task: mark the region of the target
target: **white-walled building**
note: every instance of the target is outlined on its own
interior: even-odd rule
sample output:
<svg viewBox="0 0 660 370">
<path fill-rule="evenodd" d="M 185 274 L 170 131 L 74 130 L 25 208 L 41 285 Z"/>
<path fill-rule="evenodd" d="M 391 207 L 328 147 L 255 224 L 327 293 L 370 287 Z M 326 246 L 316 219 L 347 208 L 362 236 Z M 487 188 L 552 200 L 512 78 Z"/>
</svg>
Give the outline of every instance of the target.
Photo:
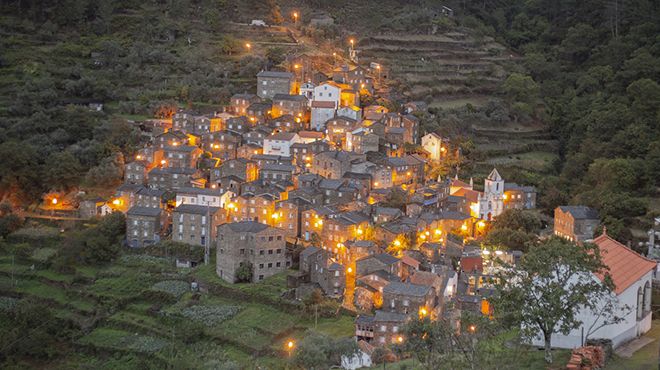
<svg viewBox="0 0 660 370">
<path fill-rule="evenodd" d="M 576 348 L 582 346 L 587 339 L 587 334 L 589 339 L 610 339 L 615 347 L 642 335 L 650 330 L 652 317 L 651 308 L 652 282 L 653 274 L 656 268 L 657 262 L 642 256 L 603 233 L 593 241 L 598 247 L 604 264 L 609 267 L 609 273 L 615 285 L 611 298 L 618 307 L 617 312 L 625 318 L 617 324 L 603 326 L 592 333 L 588 333 L 591 327 L 596 328 L 601 325 L 603 319 L 596 314 L 607 301 L 603 300 L 595 311 L 585 310 L 578 313 L 577 318 L 584 324 L 567 335 L 559 334 L 552 334 L 551 346 L 555 348 Z M 531 344 L 538 346 L 543 346 L 544 342 L 540 333 Z M 602 280 L 602 276 L 592 275 L 592 278 Z"/>
<path fill-rule="evenodd" d="M 263 151 L 263 155 L 276 155 L 289 157 L 291 155 L 290 150 L 292 145 L 301 141 L 297 133 L 287 132 L 281 132 L 264 138 Z"/>
<path fill-rule="evenodd" d="M 313 100 L 316 102 L 334 102 L 334 109 L 336 109 L 340 106 L 341 96 L 341 88 L 331 83 L 324 83 L 314 88 L 314 95 Z"/>
<path fill-rule="evenodd" d="M 440 161 L 447 149 L 443 146 L 443 142 L 442 137 L 434 133 L 430 133 L 422 137 L 421 141 L 423 149 L 429 153 L 432 161 Z"/>
<path fill-rule="evenodd" d="M 318 131 L 324 131 L 326 126 L 326 122 L 331 119 L 335 117 L 336 111 L 336 106 L 335 102 L 327 101 L 316 101 L 316 100 L 312 102 L 310 125 L 311 129 Z"/>
<path fill-rule="evenodd" d="M 484 181 L 484 192 L 480 194 L 478 198 L 479 210 L 479 216 L 481 219 L 490 220 L 500 215 L 504 210 L 504 181 L 495 167 Z"/>
<path fill-rule="evenodd" d="M 221 199 L 223 195 L 218 190 L 214 189 L 186 187 L 176 191 L 176 205 L 177 207 L 183 204 L 194 205 L 200 205 L 214 207 L 221 207 L 222 203 Z"/>
</svg>

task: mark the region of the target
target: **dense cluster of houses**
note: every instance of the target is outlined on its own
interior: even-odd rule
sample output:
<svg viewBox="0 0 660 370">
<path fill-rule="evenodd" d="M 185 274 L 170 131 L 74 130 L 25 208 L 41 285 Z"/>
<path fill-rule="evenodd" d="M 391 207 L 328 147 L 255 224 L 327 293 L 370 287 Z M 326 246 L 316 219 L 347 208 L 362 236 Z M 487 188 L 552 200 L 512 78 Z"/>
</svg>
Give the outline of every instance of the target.
<svg viewBox="0 0 660 370">
<path fill-rule="evenodd" d="M 331 78 L 298 81 L 296 73 L 264 70 L 257 75 L 257 94 L 235 94 L 224 112 L 204 116 L 181 110 L 170 119 L 150 123 L 150 143 L 125 165 L 125 181 L 110 199 L 81 202 L 80 212 L 87 217 L 121 210 L 127 216 L 126 243 L 136 249 L 167 239 L 202 247 L 216 254 L 216 274 L 228 282 L 259 281 L 298 265 L 287 281 L 298 299 L 317 289 L 351 307 L 373 313 L 358 316 L 355 325 L 356 338 L 371 345 L 384 345 L 403 341 L 401 330 L 410 317 L 453 318 L 465 310 L 491 315 L 487 299 L 492 293 L 496 258 L 515 263 L 522 255 L 516 251 L 484 251 L 465 242 L 482 235 L 488 223 L 508 209 L 532 209 L 536 207 L 536 189 L 506 182 L 495 168 L 485 179 L 482 191 L 475 189 L 473 180 L 428 178 L 428 167 L 450 155 L 449 140 L 434 133 L 421 134 L 419 120 L 413 113 L 424 104 L 409 103 L 398 113 L 379 105 L 361 106 L 360 97 L 375 92 L 371 69 L 345 65 L 334 68 Z M 584 206 L 561 206 L 555 212 L 555 234 L 580 243 L 592 239 L 599 222 L 597 212 Z M 405 192 L 408 202 L 394 207 L 386 201 L 395 188 Z M 626 248 L 606 237 L 599 237 L 608 249 Z M 642 306 L 647 307 L 647 288 L 643 283 Z M 187 261 L 192 266 L 202 261 Z"/>
</svg>

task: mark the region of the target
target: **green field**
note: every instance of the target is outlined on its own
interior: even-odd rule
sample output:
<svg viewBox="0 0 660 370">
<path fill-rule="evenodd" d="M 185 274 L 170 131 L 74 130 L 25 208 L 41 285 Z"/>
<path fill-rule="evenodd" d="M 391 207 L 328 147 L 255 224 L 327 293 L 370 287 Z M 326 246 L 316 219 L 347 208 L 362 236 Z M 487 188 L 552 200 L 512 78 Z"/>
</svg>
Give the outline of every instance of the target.
<svg viewBox="0 0 660 370">
<path fill-rule="evenodd" d="M 271 369 L 283 368 L 285 363 L 282 353 L 284 342 L 289 339 L 302 340 L 311 329 L 336 337 L 350 337 L 353 333 L 353 317 L 343 315 L 336 318 L 320 318 L 316 321 L 301 312 L 300 305 L 281 299 L 280 295 L 286 288 L 286 272 L 256 284 L 228 284 L 215 276 L 213 265 L 201 266 L 195 270 L 177 270 L 171 261 L 142 255 L 125 255 L 112 264 L 100 267 L 85 267 L 72 274 L 62 273 L 49 268 L 30 269 L 31 261 L 15 262 L 12 266 L 8 248 L 3 248 L 0 254 L 0 294 L 2 306 L 10 305 L 28 298 L 46 303 L 57 319 L 76 328 L 72 342 L 65 344 L 71 349 L 38 366 L 42 368 L 78 368 L 84 365 L 104 369 L 131 368 L 215 368 L 220 364 L 232 362 L 242 367 L 255 365 Z M 46 261 L 53 255 L 52 251 L 36 248 L 32 254 L 34 260 Z M 209 290 L 205 293 L 190 292 L 189 285 L 193 279 Z"/>
</svg>

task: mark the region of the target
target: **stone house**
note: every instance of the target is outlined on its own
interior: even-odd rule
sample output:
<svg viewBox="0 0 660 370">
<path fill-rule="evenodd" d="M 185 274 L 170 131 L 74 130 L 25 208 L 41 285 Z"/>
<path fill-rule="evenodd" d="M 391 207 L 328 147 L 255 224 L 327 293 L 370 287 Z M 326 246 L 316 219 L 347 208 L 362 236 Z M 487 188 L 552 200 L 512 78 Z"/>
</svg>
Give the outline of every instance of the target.
<svg viewBox="0 0 660 370">
<path fill-rule="evenodd" d="M 402 314 L 380 310 L 377 310 L 374 316 L 359 315 L 356 319 L 356 337 L 358 341 L 363 340 L 377 346 L 394 345 L 403 342 L 404 339 L 402 335 L 403 328 L 409 319 L 409 315 Z"/>
<path fill-rule="evenodd" d="M 360 128 L 351 132 L 346 133 L 346 145 L 344 148 L 345 150 L 354 152 L 360 154 L 365 154 L 368 152 L 378 152 L 379 148 L 380 139 L 377 135 L 372 133 L 368 130 Z"/>
<path fill-rule="evenodd" d="M 300 230 L 300 212 L 298 202 L 291 199 L 276 202 L 276 207 L 274 213 L 275 217 L 271 215 L 271 225 L 279 228 L 285 231 L 287 237 L 298 237 Z"/>
<path fill-rule="evenodd" d="M 555 208 L 554 217 L 554 234 L 574 242 L 584 242 L 593 239 L 594 233 L 600 222 L 599 216 L 597 211 L 591 208 L 584 206 L 560 206 Z"/>
<path fill-rule="evenodd" d="M 266 71 L 262 71 L 257 74 L 257 95 L 263 99 L 272 99 L 277 94 L 290 94 L 292 90 L 294 78 L 293 74 L 288 72 Z"/>
<path fill-rule="evenodd" d="M 247 116 L 241 116 L 237 117 L 231 117 L 226 120 L 222 130 L 230 131 L 230 132 L 239 134 L 243 134 L 249 131 L 254 125 L 250 121 Z"/>
<path fill-rule="evenodd" d="M 139 207 L 153 208 L 157 208 L 164 209 L 166 204 L 163 198 L 166 192 L 161 189 L 154 189 L 145 187 L 137 191 L 137 196 L 135 200 L 135 205 Z"/>
<path fill-rule="evenodd" d="M 242 179 L 246 182 L 255 181 L 258 177 L 258 168 L 256 162 L 242 158 L 235 159 L 232 159 L 225 161 L 218 167 L 211 170 L 211 178 L 210 180 L 213 184 L 215 179 L 228 176 L 235 176 Z"/>
<path fill-rule="evenodd" d="M 175 208 L 172 215 L 172 239 L 176 241 L 193 245 L 207 246 L 212 244 L 216 237 L 216 226 L 225 221 L 224 209 L 217 207 L 213 207 L 202 205 L 182 204 Z"/>
<path fill-rule="evenodd" d="M 125 183 L 145 185 L 146 184 L 147 174 L 149 167 L 148 161 L 140 160 L 135 160 L 137 161 L 130 162 L 125 165 L 124 178 Z"/>
<path fill-rule="evenodd" d="M 234 283 L 238 280 L 237 271 L 241 266 L 246 265 L 252 270 L 252 278 L 250 282 L 257 282 L 276 274 L 284 271 L 291 265 L 286 255 L 286 242 L 283 230 L 269 226 L 265 224 L 252 221 L 243 222 L 229 223 L 218 226 L 217 253 L 217 260 L 216 272 L 219 277 L 230 283 Z"/>
<path fill-rule="evenodd" d="M 247 114 L 247 109 L 251 104 L 259 102 L 261 100 L 256 95 L 247 93 L 237 94 L 233 95 L 230 99 L 230 104 L 229 109 L 231 113 L 238 115 L 243 115 L 243 116 Z"/>
<path fill-rule="evenodd" d="M 259 174 L 259 178 L 263 180 L 276 181 L 293 181 L 293 176 L 296 170 L 296 166 L 285 164 L 264 164 L 260 169 Z"/>
<path fill-rule="evenodd" d="M 325 141 L 318 140 L 310 143 L 296 143 L 292 145 L 290 150 L 293 161 L 296 165 L 302 169 L 309 169 L 312 165 L 312 158 L 319 153 L 330 150 L 329 144 Z"/>
<path fill-rule="evenodd" d="M 239 146 L 237 152 L 237 158 L 243 158 L 251 160 L 255 155 L 259 155 L 263 153 L 263 144 L 255 144 L 250 143 Z"/>
<path fill-rule="evenodd" d="M 399 277 L 400 279 L 402 272 L 402 265 L 400 259 L 386 253 L 381 253 L 372 255 L 356 260 L 356 276 L 364 276 L 380 270 Z"/>
<path fill-rule="evenodd" d="M 347 134 L 358 128 L 358 122 L 352 118 L 337 116 L 328 120 L 326 123 L 327 140 L 333 143 L 338 147 L 346 147 L 346 138 Z"/>
<path fill-rule="evenodd" d="M 305 128 L 305 123 L 301 117 L 296 117 L 290 114 L 284 114 L 286 115 L 279 116 L 270 120 L 269 124 L 269 128 L 272 128 L 272 133 L 289 132 L 298 132 Z"/>
<path fill-rule="evenodd" d="M 271 117 L 280 117 L 286 115 L 290 115 L 303 121 L 308 120 L 308 102 L 306 97 L 302 95 L 276 94 L 273 98 L 273 103 L 271 111 Z"/>
<path fill-rule="evenodd" d="M 310 173 L 317 174 L 328 179 L 341 179 L 345 173 L 351 170 L 351 161 L 355 158 L 348 153 L 341 151 L 328 151 L 317 154 L 313 158 L 312 165 L 309 169 Z"/>
<path fill-rule="evenodd" d="M 504 194 L 503 198 L 505 211 L 507 209 L 532 209 L 536 208 L 536 203 L 537 193 L 535 187 L 531 186 L 521 186 L 515 183 L 504 183 Z"/>
<path fill-rule="evenodd" d="M 436 298 L 434 290 L 431 286 L 420 285 L 403 282 L 392 282 L 383 288 L 383 303 L 382 310 L 404 314 L 419 314 L 422 309 L 426 310 L 426 314 L 429 314 L 435 307 Z"/>
<path fill-rule="evenodd" d="M 163 150 L 166 146 L 183 145 L 188 145 L 190 140 L 188 136 L 184 132 L 174 130 L 176 131 L 168 131 L 155 137 L 154 140 L 154 146 L 158 149 Z"/>
<path fill-rule="evenodd" d="M 275 211 L 275 200 L 272 195 L 266 194 L 254 195 L 245 193 L 234 199 L 235 208 L 229 210 L 228 216 L 233 222 L 244 221 L 252 221 L 264 223 L 269 223 Z"/>
<path fill-rule="evenodd" d="M 242 136 L 234 131 L 223 130 L 203 135 L 201 140 L 203 149 L 210 152 L 214 158 L 218 158 L 222 160 L 227 160 L 236 158 L 237 154 L 237 150 L 242 141 Z"/>
<path fill-rule="evenodd" d="M 197 164 L 197 161 L 203 152 L 199 147 L 190 145 L 176 145 L 172 146 L 166 146 L 164 149 L 165 167 L 173 167 L 196 168 Z"/>
<path fill-rule="evenodd" d="M 254 103 L 248 107 L 247 112 L 248 123 L 251 127 L 255 127 L 257 125 L 265 124 L 267 120 L 272 117 L 271 113 L 272 105 L 269 103 Z"/>
<path fill-rule="evenodd" d="M 264 139 L 273 133 L 269 128 L 259 126 L 247 132 L 242 135 L 243 143 L 254 144 L 258 144 L 261 150 L 262 148 Z"/>
<path fill-rule="evenodd" d="M 132 248 L 139 248 L 155 244 L 160 241 L 161 227 L 161 208 L 142 207 L 134 206 L 128 210 L 126 218 L 126 236 L 127 244 Z"/>
<path fill-rule="evenodd" d="M 168 190 L 175 190 L 184 187 L 190 187 L 195 183 L 195 179 L 200 175 L 199 171 L 193 168 L 179 168 L 173 167 L 171 168 L 155 168 L 150 171 L 148 175 L 148 183 L 150 188 L 154 188 Z"/>
</svg>

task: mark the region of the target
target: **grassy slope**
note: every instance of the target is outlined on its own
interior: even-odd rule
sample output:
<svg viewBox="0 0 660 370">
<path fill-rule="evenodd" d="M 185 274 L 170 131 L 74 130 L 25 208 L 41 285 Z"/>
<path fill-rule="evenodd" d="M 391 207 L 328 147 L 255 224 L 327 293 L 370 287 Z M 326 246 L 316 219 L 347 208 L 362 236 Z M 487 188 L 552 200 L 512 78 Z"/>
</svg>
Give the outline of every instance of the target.
<svg viewBox="0 0 660 370">
<path fill-rule="evenodd" d="M 66 354 L 40 366 L 47 368 L 67 368 L 78 367 L 82 364 L 99 362 L 108 356 L 112 357 L 111 363 L 124 364 L 131 369 L 141 356 L 177 367 L 182 362 L 194 367 L 201 367 L 216 361 L 232 360 L 244 365 L 253 364 L 275 369 L 284 365 L 279 355 L 285 338 L 301 339 L 315 324 L 310 317 L 283 311 L 274 306 L 262 302 L 279 299 L 279 292 L 284 290 L 286 275 L 280 274 L 257 284 L 228 285 L 213 274 L 213 266 L 201 266 L 198 271 L 178 271 L 169 264 L 133 256 L 120 258 L 116 263 L 100 268 L 85 268 L 85 276 L 94 276 L 84 282 L 73 283 L 75 275 L 61 274 L 49 269 L 38 269 L 33 271 L 26 267 L 29 263 L 11 265 L 8 255 L 0 252 L 0 292 L 30 296 L 48 303 L 55 314 L 77 326 L 92 322 L 94 315 L 101 314 L 92 331 L 77 339 L 74 347 L 95 350 Z M 204 284 L 218 284 L 238 294 L 245 294 L 247 299 L 237 298 L 232 294 L 203 293 L 197 301 L 188 293 L 170 303 L 155 300 L 144 294 L 155 282 L 167 280 L 189 280 L 191 272 Z M 189 347 L 179 341 L 192 328 L 183 324 L 191 320 L 181 317 L 182 310 L 191 305 L 201 305 L 210 307 L 241 306 L 238 314 L 220 323 L 203 327 L 202 335 Z M 353 317 L 341 316 L 334 319 L 319 319 L 316 329 L 335 337 L 347 337 L 353 334 Z M 167 312 L 167 316 L 151 313 L 154 309 L 161 312 Z"/>
</svg>

